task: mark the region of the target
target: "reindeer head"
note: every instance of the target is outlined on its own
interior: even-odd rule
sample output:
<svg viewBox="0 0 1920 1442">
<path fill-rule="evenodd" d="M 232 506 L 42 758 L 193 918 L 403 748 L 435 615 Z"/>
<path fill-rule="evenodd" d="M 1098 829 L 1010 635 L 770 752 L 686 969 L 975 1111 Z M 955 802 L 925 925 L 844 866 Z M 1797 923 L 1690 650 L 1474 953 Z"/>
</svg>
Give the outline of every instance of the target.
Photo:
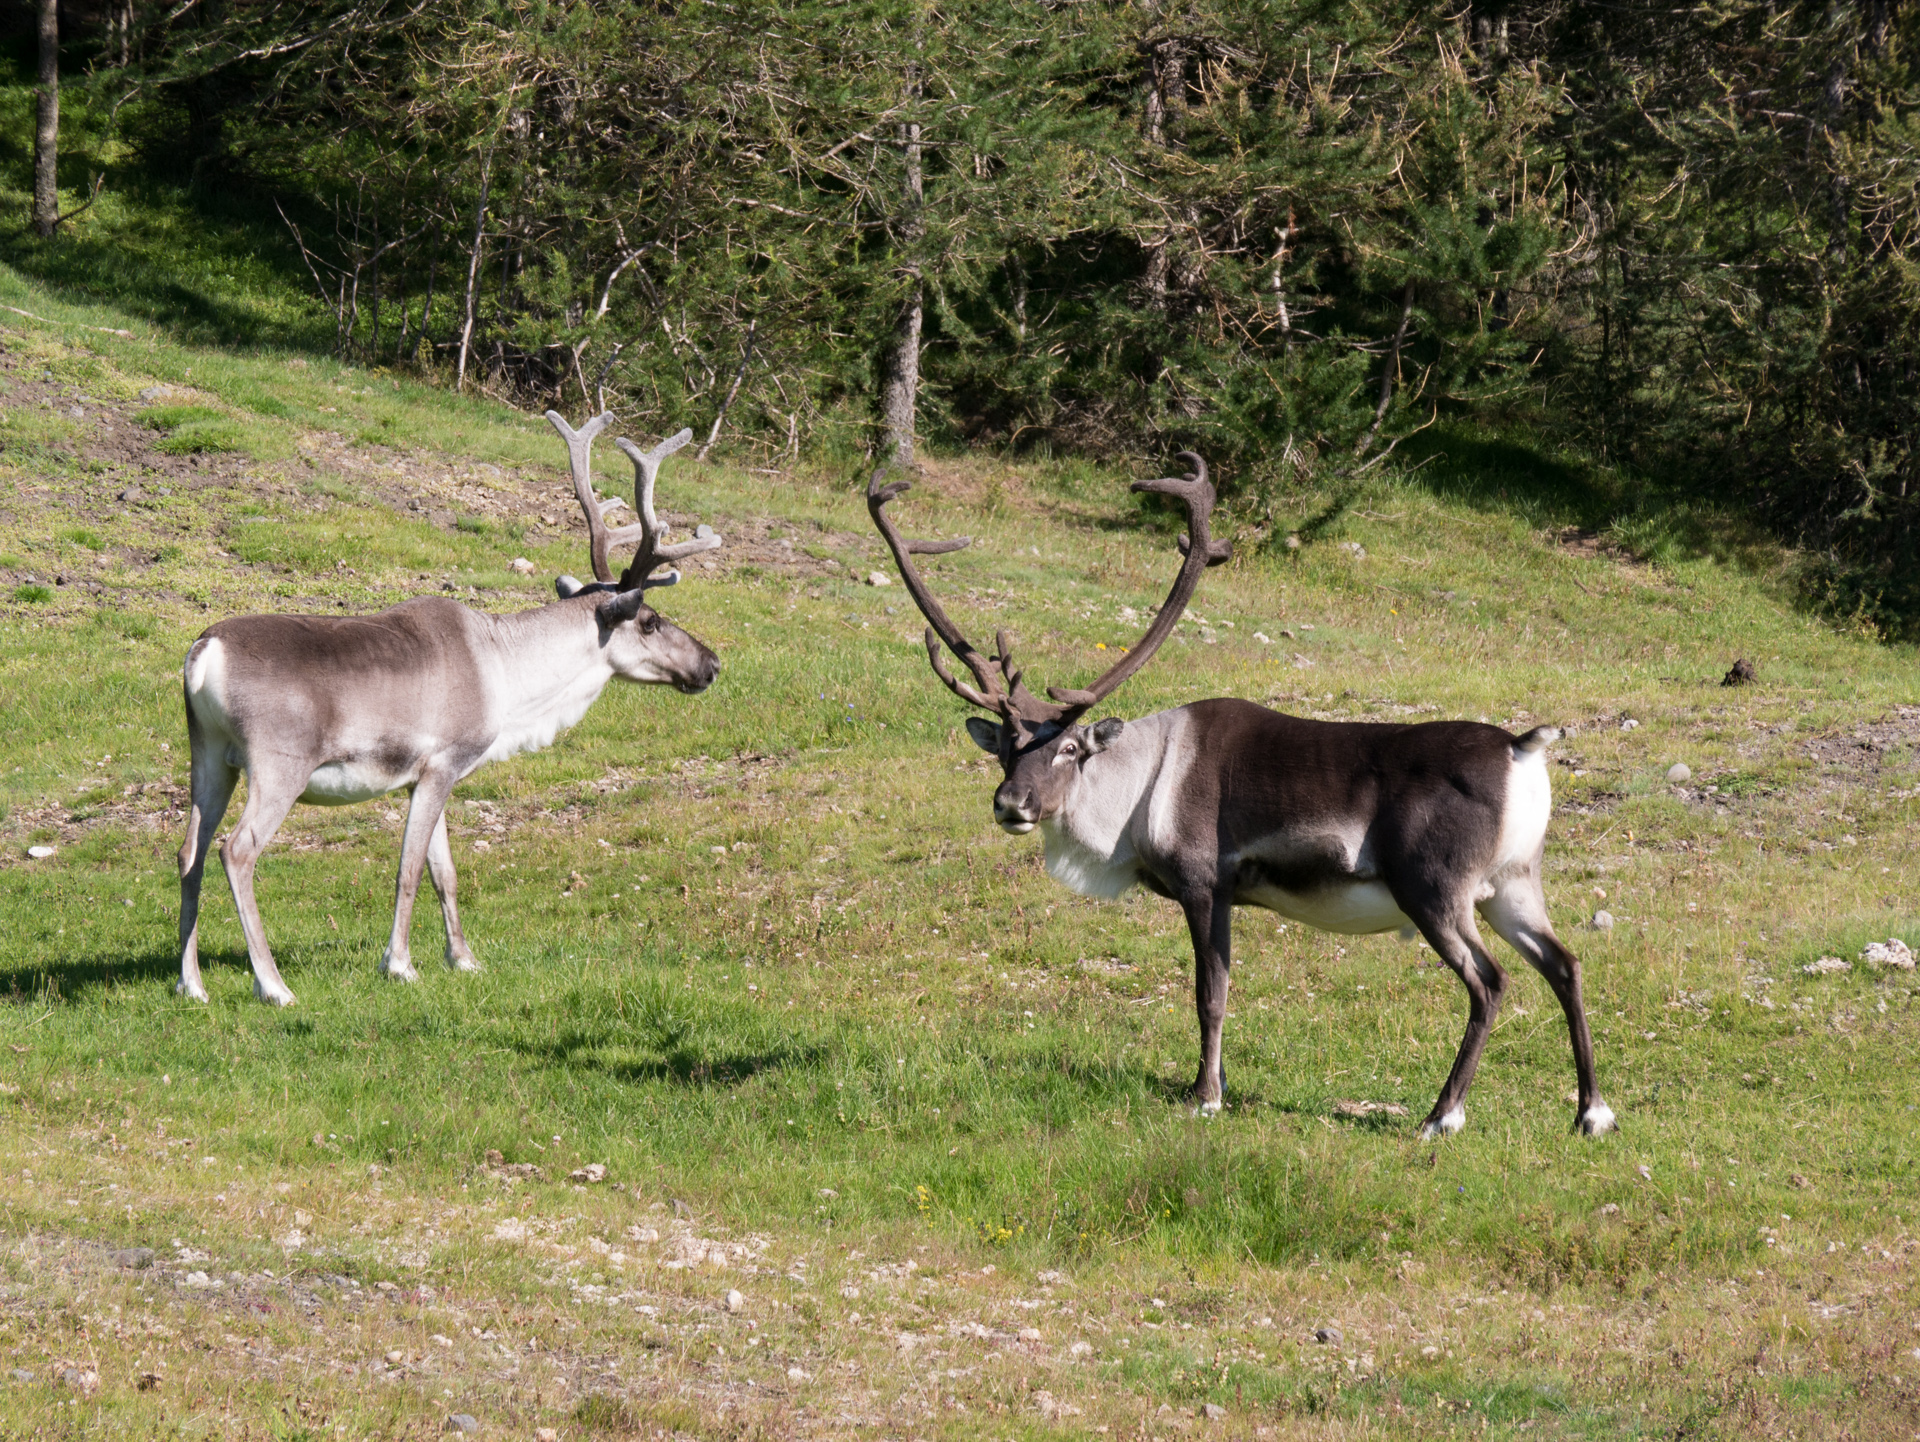
<svg viewBox="0 0 1920 1442">
<path fill-rule="evenodd" d="M 1173 495 L 1186 505 L 1190 530 L 1178 543 L 1185 558 L 1165 603 L 1139 642 L 1084 691 L 1048 687 L 1049 702 L 1031 695 L 1013 662 L 1011 640 L 1004 630 L 996 634 L 997 655 L 984 658 L 954 625 L 925 584 L 910 556 L 957 551 L 970 543 L 970 537 L 938 542 L 903 539 L 885 512 L 886 504 L 911 487 L 904 479 L 883 485 L 884 465 L 870 479 L 867 496 L 870 514 L 896 560 L 906 587 L 930 625 L 924 636 L 930 662 L 938 678 L 962 699 L 993 713 L 997 719 L 969 718 L 968 731 L 977 744 L 1001 761 L 1004 779 L 995 796 L 995 817 L 1005 829 L 1020 834 L 1059 811 L 1084 765 L 1117 742 L 1125 723 L 1111 718 L 1084 727 L 1079 720 L 1147 662 L 1175 627 L 1207 567 L 1229 559 L 1230 544 L 1209 539 L 1208 524 L 1215 497 L 1204 461 L 1194 452 L 1179 454 L 1193 469 L 1187 477 L 1135 481 L 1132 490 Z M 943 645 L 972 673 L 973 685 L 955 677 L 943 660 Z"/>
<path fill-rule="evenodd" d="M 596 498 L 591 481 L 590 454 L 592 442 L 615 418 L 605 411 L 574 431 L 559 413 L 549 410 L 545 416 L 567 443 L 574 490 L 588 522 L 591 564 L 597 581 L 586 585 L 565 574 L 554 582 L 561 600 L 592 596 L 601 643 L 616 677 L 641 684 L 668 684 L 691 695 L 711 685 L 721 667 L 717 656 L 694 636 L 671 623 L 643 601 L 647 588 L 675 585 L 682 578 L 677 568 L 655 576 L 661 565 L 719 547 L 723 539 L 702 523 L 690 541 L 662 545 L 662 530 L 654 511 L 654 488 L 661 462 L 690 441 L 693 433 L 685 429 L 645 452 L 624 436 L 615 443 L 634 462 L 636 524 L 609 530 L 605 516 L 625 502 Z M 610 548 L 635 543 L 634 556 L 616 582 L 607 557 Z"/>
</svg>

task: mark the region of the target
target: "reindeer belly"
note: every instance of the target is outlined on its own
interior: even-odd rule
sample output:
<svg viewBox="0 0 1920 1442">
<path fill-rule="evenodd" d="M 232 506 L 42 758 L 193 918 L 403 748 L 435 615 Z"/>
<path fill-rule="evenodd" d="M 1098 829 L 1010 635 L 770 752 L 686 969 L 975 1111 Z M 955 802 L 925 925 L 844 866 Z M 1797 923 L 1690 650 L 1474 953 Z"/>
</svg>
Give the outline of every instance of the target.
<svg viewBox="0 0 1920 1442">
<path fill-rule="evenodd" d="M 1412 923 L 1396 904 L 1389 889 L 1379 881 L 1358 880 L 1329 883 L 1311 890 L 1292 891 L 1270 883 L 1259 883 L 1237 889 L 1235 899 L 1238 904 L 1259 906 L 1321 930 L 1349 934 L 1368 934 L 1410 927 Z"/>
<path fill-rule="evenodd" d="M 366 760 L 345 760 L 329 762 L 317 768 L 309 777 L 305 789 L 298 799 L 308 804 L 327 805 L 344 805 L 371 799 L 411 783 L 415 777 Z"/>
</svg>

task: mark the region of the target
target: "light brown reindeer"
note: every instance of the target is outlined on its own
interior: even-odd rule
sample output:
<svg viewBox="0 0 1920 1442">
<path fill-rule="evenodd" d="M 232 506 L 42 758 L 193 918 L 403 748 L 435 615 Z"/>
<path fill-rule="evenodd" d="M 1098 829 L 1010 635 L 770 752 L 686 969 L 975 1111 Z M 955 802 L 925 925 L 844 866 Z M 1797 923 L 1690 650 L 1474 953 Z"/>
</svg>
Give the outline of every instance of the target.
<svg viewBox="0 0 1920 1442">
<path fill-rule="evenodd" d="M 652 498 L 660 463 L 692 437 L 686 430 L 645 452 L 623 437 L 616 442 L 634 462 L 637 524 L 610 530 L 590 481 L 590 444 L 614 419 L 604 412 L 575 431 L 552 410 L 546 416 L 567 443 L 574 487 L 589 527 L 593 585 L 558 577 L 558 601 L 514 615 L 489 615 L 440 597 L 419 598 L 366 617 L 248 616 L 218 622 L 198 638 L 185 657 L 184 686 L 191 759 L 191 810 L 180 856 L 180 994 L 207 1001 L 197 954 L 199 906 L 207 852 L 240 776 L 247 777 L 246 804 L 220 852 L 242 924 L 259 999 L 281 1006 L 296 1000 L 273 961 L 254 898 L 254 865 L 296 801 L 341 806 L 407 787 L 412 793 L 401 845 L 393 926 L 380 968 L 392 979 L 417 980 L 407 937 L 423 865 L 442 901 L 448 965 L 464 972 L 479 969 L 460 925 L 444 810 L 453 786 L 485 762 L 544 747 L 583 716 L 611 679 L 702 692 L 720 671 L 714 652 L 645 604 L 645 590 L 678 582 L 678 570 L 656 575 L 661 566 L 723 543 L 703 524 L 692 540 L 664 545 Z M 617 581 L 608 562 L 609 549 L 631 543 L 638 549 Z"/>
<path fill-rule="evenodd" d="M 1046 702 L 1025 689 L 1006 632 L 998 633 L 996 656 L 984 657 L 949 620 L 910 558 L 969 544 L 905 540 L 884 509 L 909 483 L 882 484 L 884 466 L 868 484 L 868 507 L 929 627 L 925 641 L 934 672 L 959 697 L 996 715 L 967 721 L 970 734 L 1004 769 L 994 800 L 995 820 L 1013 835 L 1041 830 L 1049 874 L 1083 894 L 1112 897 L 1137 884 L 1178 902 L 1186 915 L 1194 956 L 1201 1062 L 1190 1094 L 1204 1112 L 1220 1109 L 1225 1096 L 1222 1047 L 1234 905 L 1256 905 L 1330 932 L 1357 934 L 1417 929 L 1466 986 L 1470 1017 L 1452 1069 L 1421 1129 L 1430 1138 L 1464 1126 L 1466 1096 L 1507 983 L 1474 924 L 1476 911 L 1548 980 L 1567 1016 L 1578 1086 L 1575 1128 L 1590 1135 L 1610 1131 L 1616 1119 L 1598 1091 L 1577 959 L 1554 935 L 1545 906 L 1540 867 L 1552 801 L 1543 751 L 1561 732 L 1542 726 L 1517 737 L 1491 725 L 1452 721 L 1406 724 L 1331 723 L 1287 716 L 1239 699 L 1207 699 L 1133 721 L 1080 719 L 1149 660 L 1174 629 L 1207 567 L 1228 559 L 1228 546 L 1208 535 L 1215 496 L 1202 459 L 1184 451 L 1190 475 L 1135 483 L 1133 490 L 1172 495 L 1188 510 L 1183 564 L 1165 603 L 1138 644 L 1085 690 L 1049 689 Z M 953 675 L 941 657 L 943 645 L 967 667 L 972 684 Z"/>
</svg>

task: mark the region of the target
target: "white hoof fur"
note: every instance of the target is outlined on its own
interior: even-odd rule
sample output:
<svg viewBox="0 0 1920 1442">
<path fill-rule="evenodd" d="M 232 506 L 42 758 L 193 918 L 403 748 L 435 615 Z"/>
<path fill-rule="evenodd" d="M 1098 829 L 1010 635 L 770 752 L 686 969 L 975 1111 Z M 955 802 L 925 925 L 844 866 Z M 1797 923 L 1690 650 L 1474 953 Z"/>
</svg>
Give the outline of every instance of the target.
<svg viewBox="0 0 1920 1442">
<path fill-rule="evenodd" d="M 1613 1110 L 1603 1102 L 1596 1102 L 1581 1115 L 1577 1125 L 1581 1133 L 1590 1136 L 1604 1135 L 1617 1129 L 1617 1121 Z"/>
<path fill-rule="evenodd" d="M 255 995 L 258 1000 L 274 1006 L 281 1007 L 293 1005 L 296 1000 L 295 995 L 283 985 L 277 989 L 269 989 L 256 977 L 254 987 Z"/>
<path fill-rule="evenodd" d="M 391 980 L 411 983 L 419 981 L 419 976 L 408 955 L 397 955 L 390 951 L 383 955 L 380 971 Z"/>
<path fill-rule="evenodd" d="M 190 983 L 183 979 L 176 983 L 175 989 L 176 993 L 190 1000 L 205 1004 L 210 1000 L 203 986 L 197 983 Z"/>
<path fill-rule="evenodd" d="M 1463 1129 L 1466 1121 L 1464 1106 L 1456 1106 L 1444 1114 L 1436 1121 L 1430 1121 L 1421 1128 L 1420 1135 L 1421 1139 L 1430 1140 L 1456 1133 Z"/>
<path fill-rule="evenodd" d="M 1195 1109 L 1194 1116 L 1211 1117 L 1220 1113 L 1223 1108 L 1223 1102 L 1217 1100 L 1200 1103 Z"/>
<path fill-rule="evenodd" d="M 446 965 L 451 969 L 457 972 L 468 973 L 476 973 L 482 970 L 480 964 L 471 954 L 459 955 L 448 953 L 446 957 Z"/>
</svg>

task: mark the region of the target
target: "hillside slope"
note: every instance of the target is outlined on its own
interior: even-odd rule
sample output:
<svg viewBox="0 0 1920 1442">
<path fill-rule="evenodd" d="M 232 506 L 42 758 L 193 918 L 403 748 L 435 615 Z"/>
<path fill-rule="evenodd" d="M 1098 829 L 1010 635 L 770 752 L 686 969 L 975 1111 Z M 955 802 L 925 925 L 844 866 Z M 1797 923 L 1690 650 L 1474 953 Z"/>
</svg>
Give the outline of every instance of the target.
<svg viewBox="0 0 1920 1442">
<path fill-rule="evenodd" d="M 1184 926 L 1166 902 L 1072 898 L 989 819 L 993 777 L 925 663 L 918 618 L 884 564 L 850 476 L 667 463 L 659 493 L 673 523 L 711 522 L 729 541 L 659 603 L 724 656 L 722 680 L 703 697 L 615 690 L 554 749 L 479 772 L 449 810 L 469 935 L 488 970 L 393 988 L 376 978 L 403 802 L 294 813 L 261 869 L 262 914 L 300 1006 L 285 1014 L 254 1005 L 231 904 L 209 892 L 206 1008 L 170 995 L 185 752 L 177 666 L 199 628 L 246 610 L 361 611 L 432 590 L 492 609 L 534 605 L 587 561 L 558 443 L 542 420 L 309 357 L 188 349 L 104 307 L 76 308 L 0 273 L 0 990 L 10 1072 L 0 1093 L 1 1335 L 29 1378 L 0 1389 L 0 1430 L 148 1435 L 226 1410 L 317 1434 L 426 1435 L 454 1410 L 524 1433 L 835 1436 L 858 1424 L 946 1437 L 1184 1427 L 1212 1406 L 1230 1435 L 1428 1435 L 1474 1413 L 1537 1437 L 1686 1426 L 1727 1435 L 1868 1435 L 1911 1417 L 1911 1271 L 1913 975 L 1855 961 L 1870 940 L 1920 941 L 1920 670 L 1913 655 L 1806 619 L 1777 597 L 1766 572 L 1702 559 L 1658 565 L 1402 479 L 1295 500 L 1208 576 L 1175 641 L 1113 701 L 1118 715 L 1229 693 L 1320 717 L 1557 723 L 1548 900 L 1586 966 L 1603 1083 L 1625 1131 L 1599 1143 L 1568 1137 L 1566 1034 L 1544 985 L 1519 975 L 1458 1137 L 1434 1149 L 1410 1138 L 1459 1036 L 1461 993 L 1424 948 L 1239 918 L 1225 1116 L 1202 1122 L 1178 1102 L 1195 1057 Z M 1174 572 L 1173 533 L 1109 472 L 939 459 L 897 508 L 910 533 L 976 537 L 929 568 L 963 628 L 1014 631 L 1033 679 L 1079 685 L 1140 633 Z M 1755 685 L 1718 684 L 1736 656 L 1758 667 Z M 631 484 L 609 451 L 602 491 Z"/>
</svg>

